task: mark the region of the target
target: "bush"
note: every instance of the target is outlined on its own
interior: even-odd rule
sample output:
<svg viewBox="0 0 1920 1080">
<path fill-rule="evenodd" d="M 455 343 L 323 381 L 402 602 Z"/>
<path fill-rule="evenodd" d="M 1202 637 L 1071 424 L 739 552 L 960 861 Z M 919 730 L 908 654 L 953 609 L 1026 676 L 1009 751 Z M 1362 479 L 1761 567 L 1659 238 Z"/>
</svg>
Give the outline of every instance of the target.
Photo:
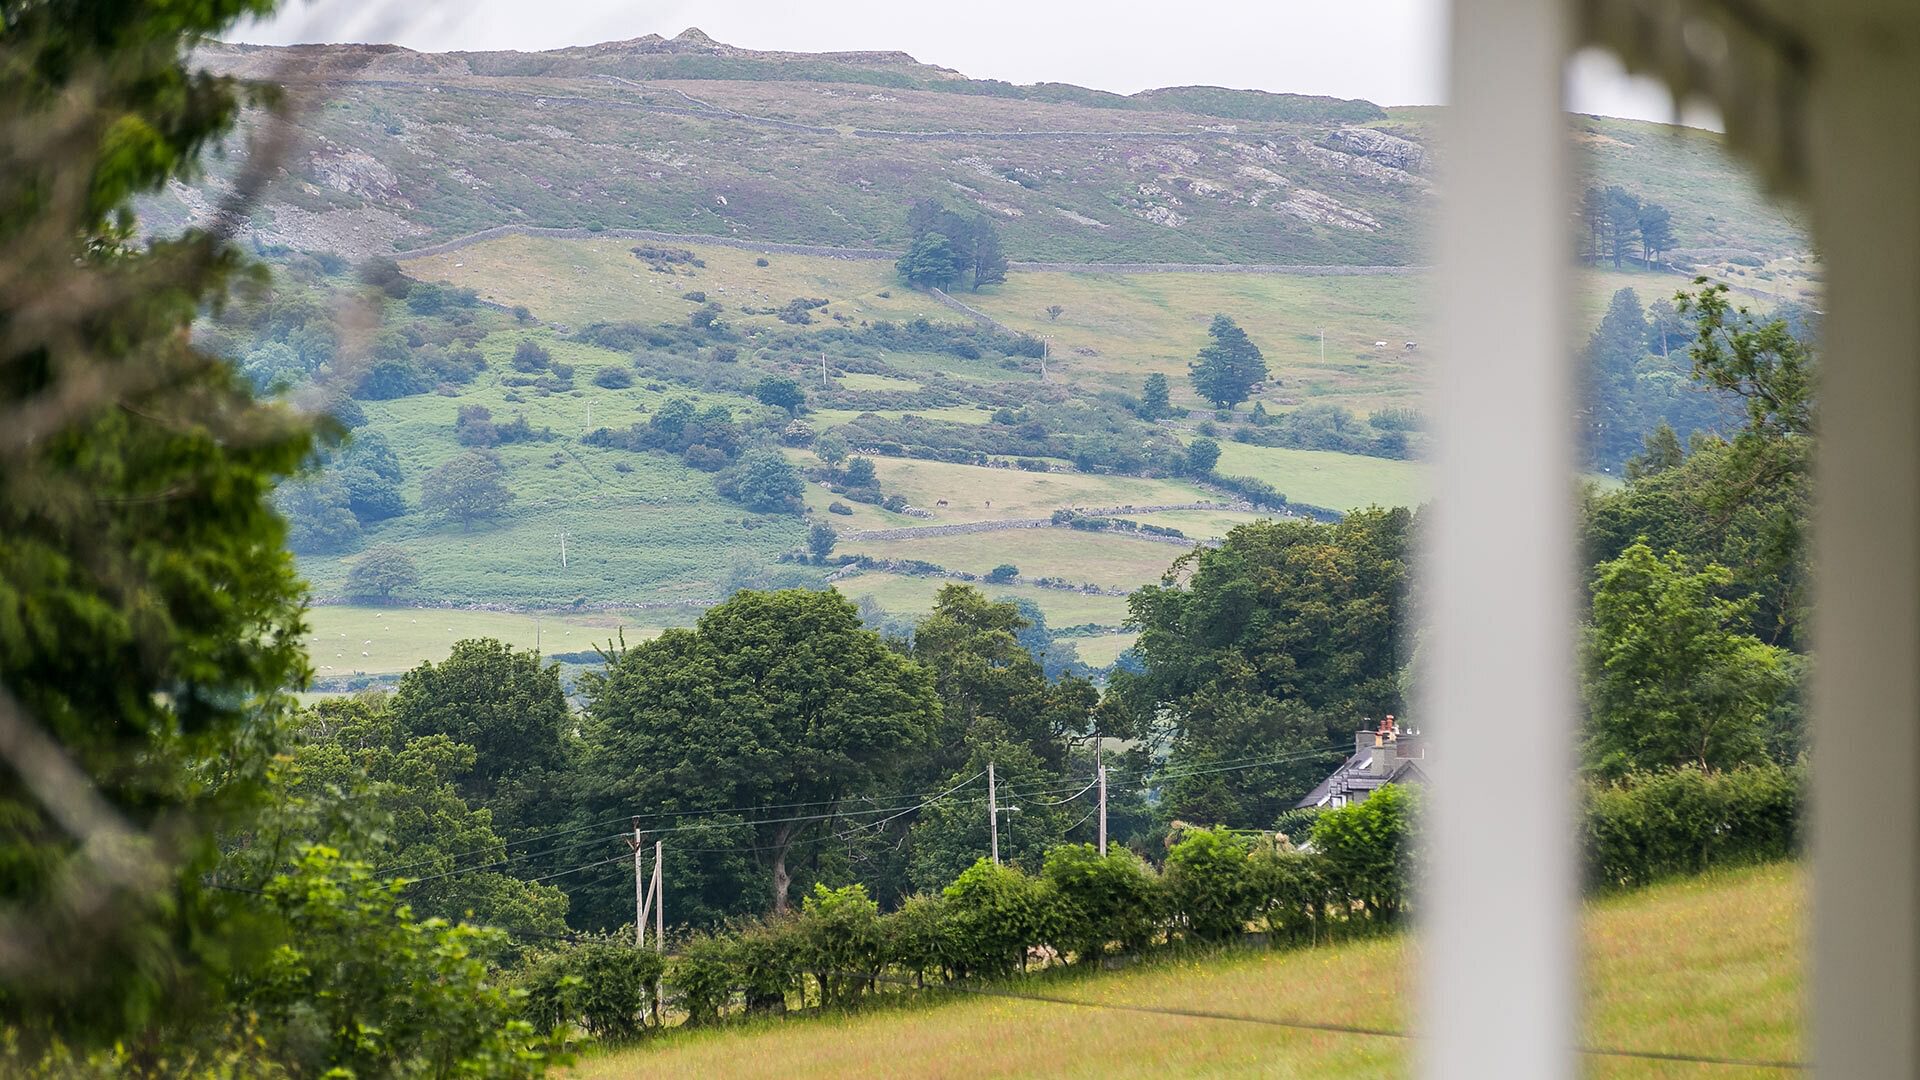
<svg viewBox="0 0 1920 1080">
<path fill-rule="evenodd" d="M 1698 873 L 1715 866 L 1736 865 L 1783 858 L 1798 852 L 1805 777 L 1802 768 L 1765 764 L 1709 773 L 1692 766 L 1650 774 L 1633 774 L 1616 783 L 1589 785 L 1586 796 L 1585 837 L 1589 883 L 1597 889 L 1611 889 L 1644 885 L 1673 876 Z"/>
<path fill-rule="evenodd" d="M 515 370 L 530 373 L 545 370 L 552 365 L 552 356 L 544 347 L 529 339 L 524 339 L 517 346 L 511 363 Z"/>
<path fill-rule="evenodd" d="M 1047 852 L 1040 878 L 1050 887 L 1053 903 L 1054 945 L 1063 953 L 1071 952 L 1082 961 L 1100 957 L 1109 943 L 1117 942 L 1130 951 L 1147 947 L 1158 924 L 1159 885 L 1152 871 L 1132 852 L 1119 848 L 1103 858 L 1093 844 L 1075 844 L 1056 847 Z"/>
<path fill-rule="evenodd" d="M 1221 941 L 1241 933 L 1262 907 L 1261 897 L 1246 843 L 1224 827 L 1192 832 L 1169 852 L 1163 880 L 1170 911 L 1194 939 L 1202 941 Z"/>
<path fill-rule="evenodd" d="M 880 933 L 883 954 L 887 963 L 908 972 L 918 981 L 923 981 L 927 971 L 944 974 L 953 969 L 952 952 L 946 930 L 946 908 L 944 899 L 936 895 L 916 894 L 905 899 L 899 909 L 881 918 Z"/>
<path fill-rule="evenodd" d="M 691 939 L 675 959 L 671 971 L 670 982 L 680 993 L 689 1027 L 719 1022 L 737 985 L 733 937 L 701 934 Z"/>
<path fill-rule="evenodd" d="M 819 982 L 823 1004 L 849 1001 L 878 974 L 885 961 L 877 904 L 869 898 L 864 886 L 856 884 L 832 890 L 816 882 L 812 895 L 804 898 L 798 933 L 804 947 L 805 963 Z"/>
<path fill-rule="evenodd" d="M 628 1039 L 639 1034 L 657 982 L 666 970 L 662 954 L 613 941 L 587 941 L 538 956 L 528 967 L 523 982 L 526 1015 L 537 1031 L 565 1033 L 570 1025 L 578 1025 L 597 1038 L 605 1040 Z"/>
<path fill-rule="evenodd" d="M 1046 900 L 1036 882 L 1013 867 L 995 865 L 983 856 L 942 891 L 946 902 L 943 931 L 949 950 L 949 966 L 956 975 L 1005 975 L 1025 966 L 1027 947 L 1041 939 L 1046 926 Z"/>
<path fill-rule="evenodd" d="M 830 502 L 827 508 L 828 512 L 832 514 L 846 516 L 851 516 L 853 512 L 852 508 L 842 502 L 837 501 Z"/>
<path fill-rule="evenodd" d="M 1313 847 L 1322 854 L 1331 885 L 1353 903 L 1360 904 L 1375 918 L 1388 923 L 1399 917 L 1411 892 L 1417 832 L 1418 790 L 1398 784 L 1381 787 L 1363 802 L 1323 812 L 1313 824 Z"/>
<path fill-rule="evenodd" d="M 624 389 L 632 386 L 633 380 L 632 374 L 623 368 L 608 366 L 600 369 L 593 378 L 592 382 L 597 386 L 607 389 Z"/>
<path fill-rule="evenodd" d="M 994 583 L 1004 583 L 1016 579 L 1019 575 L 1019 568 L 1011 564 L 1000 564 L 992 569 L 986 576 L 987 580 Z"/>
</svg>

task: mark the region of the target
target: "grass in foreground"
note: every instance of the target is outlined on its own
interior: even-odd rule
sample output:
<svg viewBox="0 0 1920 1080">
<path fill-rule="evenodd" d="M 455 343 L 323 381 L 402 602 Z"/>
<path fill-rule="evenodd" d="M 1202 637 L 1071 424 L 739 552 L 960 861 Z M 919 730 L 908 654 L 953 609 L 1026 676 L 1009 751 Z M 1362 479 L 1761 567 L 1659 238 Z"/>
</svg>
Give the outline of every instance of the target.
<svg viewBox="0 0 1920 1080">
<path fill-rule="evenodd" d="M 918 1005 L 669 1036 L 655 1044 L 587 1060 L 576 1069 L 577 1077 L 776 1077 L 782 1080 L 873 1075 L 956 1078 L 1021 1076 L 1386 1078 L 1410 1075 L 1409 1047 L 1404 1041 L 1034 1002 L 929 993 Z M 1790 1060 L 1801 1055 L 1803 877 L 1794 865 L 1774 865 L 1707 876 L 1592 903 L 1586 916 L 1587 1038 L 1593 1045 Z M 1386 938 L 1335 947 L 1280 953 L 1258 952 L 1149 965 L 1127 972 L 1046 980 L 1032 987 L 1039 993 L 1090 1001 L 1156 1005 L 1405 1029 L 1411 1022 L 1410 949 L 1405 938 Z M 1587 1076 L 1607 1078 L 1680 1078 L 1778 1075 L 1743 1069 L 1619 1059 L 1590 1059 Z"/>
</svg>

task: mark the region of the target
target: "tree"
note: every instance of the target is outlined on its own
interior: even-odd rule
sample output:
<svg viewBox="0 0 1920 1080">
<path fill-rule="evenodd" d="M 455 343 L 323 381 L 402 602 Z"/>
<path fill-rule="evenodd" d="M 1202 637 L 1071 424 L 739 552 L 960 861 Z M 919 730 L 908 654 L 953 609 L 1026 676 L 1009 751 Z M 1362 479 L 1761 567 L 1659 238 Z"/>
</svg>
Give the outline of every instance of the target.
<svg viewBox="0 0 1920 1080">
<path fill-rule="evenodd" d="M 935 288 L 949 285 L 960 277 L 967 265 L 948 237 L 939 233 L 930 233 L 916 239 L 908 251 L 896 264 L 900 276 L 910 284 L 919 288 Z"/>
<path fill-rule="evenodd" d="M 484 448 L 495 446 L 500 442 L 499 432 L 493 421 L 490 409 L 480 404 L 459 406 L 455 426 L 456 439 L 461 445 Z"/>
<path fill-rule="evenodd" d="M 1583 355 L 1586 406 L 1583 417 L 1582 432 L 1587 461 L 1615 469 L 1637 450 L 1642 438 L 1637 393 L 1637 366 L 1644 356 L 1648 327 L 1636 293 L 1628 287 L 1616 291 L 1602 320 L 1590 336 Z"/>
<path fill-rule="evenodd" d="M 465 529 L 477 520 L 494 518 L 505 512 L 515 496 L 505 485 L 505 469 L 499 458 L 490 451 L 474 450 L 448 461 L 428 474 L 422 481 L 422 509 L 459 521 Z"/>
<path fill-rule="evenodd" d="M 847 457 L 849 449 L 846 439 L 836 432 L 829 431 L 822 434 L 813 441 L 812 449 L 816 457 L 831 470 Z"/>
<path fill-rule="evenodd" d="M 360 542 L 360 523 L 350 508 L 348 491 L 339 478 L 322 475 L 287 484 L 280 489 L 275 498 L 280 513 L 286 520 L 286 544 L 289 550 L 302 554 L 335 553 L 350 550 Z"/>
<path fill-rule="evenodd" d="M 302 713 L 291 734 L 292 763 L 275 795 L 278 806 L 255 839 L 255 848 L 231 860 L 228 871 L 270 876 L 276 867 L 260 864 L 259 855 L 318 838 L 359 858 L 402 869 L 417 882 L 406 894 L 416 913 L 458 921 L 465 917 L 536 934 L 563 933 L 569 899 L 558 887 L 519 879 L 538 875 L 521 851 L 507 870 L 486 868 L 507 860 L 507 844 L 497 830 L 510 825 L 495 809 L 471 806 L 457 785 L 472 774 L 479 754 L 474 747 L 440 734 L 411 737 L 392 711 L 386 694 L 370 694 L 325 699 Z"/>
<path fill-rule="evenodd" d="M 395 724 L 410 737 L 442 735 L 474 749 L 472 765 L 452 778 L 462 799 L 488 810 L 510 840 L 520 830 L 549 823 L 560 812 L 550 788 L 568 768 L 572 720 L 556 666 L 544 663 L 537 652 L 516 650 L 497 640 L 481 638 L 457 641 L 444 661 L 424 663 L 402 676 L 390 708 Z"/>
<path fill-rule="evenodd" d="M 803 836 L 829 829 L 834 807 L 849 797 L 875 791 L 925 744 L 939 709 L 927 671 L 861 626 L 854 606 L 835 592 L 741 592 L 705 613 L 693 629 L 674 629 L 617 655 L 602 675 L 587 675 L 581 683 L 587 699 L 587 776 L 603 812 L 674 808 L 692 810 L 777 804 L 810 808 L 810 813 L 761 815 L 772 820 L 731 829 L 728 843 L 752 847 L 771 877 L 773 908 L 785 912 L 791 880 L 788 853 Z"/>
<path fill-rule="evenodd" d="M 1642 205 L 1638 210 L 1637 226 L 1641 242 L 1643 261 L 1650 266 L 1659 261 L 1663 255 L 1673 247 L 1676 238 L 1674 233 L 1670 211 L 1659 204 L 1649 202 Z"/>
<path fill-rule="evenodd" d="M 1218 408 L 1227 409 L 1247 399 L 1253 387 L 1268 376 L 1268 371 L 1262 352 L 1230 317 L 1220 314 L 1215 316 L 1209 328 L 1210 342 L 1190 365 L 1190 375 L 1195 389 Z"/>
<path fill-rule="evenodd" d="M 1351 740 L 1356 718 L 1403 712 L 1401 682 L 1410 626 L 1406 593 L 1413 518 L 1408 510 L 1369 509 L 1329 525 L 1291 520 L 1253 523 L 1233 529 L 1219 547 L 1196 550 L 1176 562 L 1166 583 L 1140 588 L 1129 600 L 1130 621 L 1141 629 L 1134 649 L 1142 668 L 1113 674 L 1108 695 L 1139 727 L 1138 735 L 1170 741 L 1174 768 L 1245 758 L 1248 745 L 1275 751 L 1274 756 L 1307 755 L 1257 768 L 1196 775 L 1190 784 L 1172 786 L 1168 812 L 1239 826 L 1265 827 L 1334 762 L 1311 752 Z"/>
<path fill-rule="evenodd" d="M 1611 257 L 1615 269 L 1621 268 L 1625 259 L 1631 257 L 1638 237 L 1641 209 L 1639 197 L 1617 185 L 1606 188 L 1604 227 L 1607 254 Z"/>
<path fill-rule="evenodd" d="M 767 374 L 761 378 L 753 389 L 754 398 L 764 404 L 787 410 L 790 415 L 796 412 L 805 401 L 805 395 L 799 383 L 788 377 Z"/>
<path fill-rule="evenodd" d="M 1187 448 L 1186 465 L 1189 474 L 1204 477 L 1211 473 L 1218 461 L 1221 453 L 1218 443 L 1211 439 L 1201 437 L 1194 440 Z"/>
<path fill-rule="evenodd" d="M 1138 414 L 1142 419 L 1150 421 L 1171 417 L 1173 413 L 1170 398 L 1169 380 L 1165 374 L 1156 372 L 1148 376 L 1145 382 Z"/>
<path fill-rule="evenodd" d="M 876 466 L 871 458 L 856 456 L 848 459 L 843 478 L 847 486 L 855 488 L 871 487 L 876 481 Z"/>
<path fill-rule="evenodd" d="M 752 510 L 765 513 L 797 513 L 801 511 L 804 485 L 798 472 L 783 454 L 771 449 L 757 449 L 744 454 L 739 463 L 716 478 L 716 489 L 725 497 L 733 499 Z"/>
<path fill-rule="evenodd" d="M 1751 615 L 1751 600 L 1727 600 L 1717 594 L 1732 584 L 1732 574 L 1714 563 L 1694 572 L 1677 552 L 1659 558 L 1645 543 L 1637 543 L 1596 570 L 1591 620 L 1586 635 L 1587 758 L 1598 773 L 1614 778 L 1635 770 L 1657 770 L 1691 763 L 1712 771 L 1764 760 L 1767 719 L 1786 688 L 1785 652 L 1735 628 Z"/>
<path fill-rule="evenodd" d="M 837 533 L 831 526 L 824 523 L 816 523 L 811 527 L 808 537 L 808 551 L 817 560 L 823 560 L 831 554 L 837 543 Z"/>
<path fill-rule="evenodd" d="M 998 232 L 991 220 L 984 214 L 979 214 L 974 223 L 971 268 L 973 277 L 972 287 L 975 292 L 985 285 L 1005 283 L 1009 265 L 1002 250 Z"/>
<path fill-rule="evenodd" d="M 8 3 L 0 30 L 0 130 L 7 165 L 0 169 L 0 327 L 0 648 L 0 678 L 14 741 L 0 770 L 0 904 L 8 912 L 0 980 L 0 1022 L 29 1054 L 55 1039 L 81 1053 L 117 1045 L 139 1048 L 148 1066 L 187 1059 L 191 1033 L 225 1002 L 221 973 L 253 962 L 251 919 L 204 885 L 223 833 L 245 827 L 263 803 L 272 729 L 310 673 L 302 646 L 302 587 L 270 499 L 275 483 L 299 469 L 314 447 L 311 422 L 291 410 L 255 401 L 250 384 L 189 332 L 247 269 L 223 222 L 179 233 L 136 221 L 134 199 L 196 174 L 200 149 L 222 144 L 248 93 L 237 81 L 204 73 L 190 51 L 268 3 Z M 232 177 L 241 192 L 279 165 L 263 148 Z M 24 741 L 48 748 L 31 766 L 16 748 Z M 244 200 L 230 209 L 236 222 L 252 209 Z"/>
<path fill-rule="evenodd" d="M 410 589 L 419 584 L 419 574 L 413 559 L 401 548 L 390 545 L 381 545 L 370 550 L 354 563 L 345 580 L 344 589 L 347 596 L 358 599 L 375 599 L 382 602 L 390 600 L 394 593 Z"/>
</svg>

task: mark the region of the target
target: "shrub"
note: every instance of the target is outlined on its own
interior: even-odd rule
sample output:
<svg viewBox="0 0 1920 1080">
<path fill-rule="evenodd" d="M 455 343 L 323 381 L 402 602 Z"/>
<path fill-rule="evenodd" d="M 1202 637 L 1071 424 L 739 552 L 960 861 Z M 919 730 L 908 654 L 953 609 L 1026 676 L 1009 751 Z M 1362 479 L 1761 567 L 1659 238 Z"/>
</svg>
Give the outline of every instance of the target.
<svg viewBox="0 0 1920 1080">
<path fill-rule="evenodd" d="M 564 1032 L 575 1023 L 597 1038 L 611 1040 L 631 1038 L 640 1033 L 657 982 L 664 973 L 665 962 L 660 953 L 613 941 L 587 941 L 541 955 L 529 965 L 523 980 L 526 1016 L 541 1033 Z"/>
<path fill-rule="evenodd" d="M 545 370 L 552 365 L 552 356 L 544 347 L 529 339 L 523 339 L 516 348 L 512 361 L 513 368 L 519 371 L 530 373 Z"/>
<path fill-rule="evenodd" d="M 918 981 L 923 982 L 927 971 L 943 974 L 953 969 L 952 952 L 946 930 L 946 901 L 938 895 L 916 894 L 905 899 L 897 910 L 881 918 L 880 927 L 881 944 L 886 963 L 909 972 Z"/>
<path fill-rule="evenodd" d="M 718 1022 L 738 983 L 732 937 L 701 934 L 690 939 L 673 962 L 669 981 L 680 993 L 689 1027 Z"/>
<path fill-rule="evenodd" d="M 853 512 L 852 508 L 842 502 L 836 500 L 829 503 L 827 509 L 829 513 L 845 516 L 851 516 Z"/>
<path fill-rule="evenodd" d="M 760 257 L 755 260 L 754 266 L 764 268 L 769 266 L 769 260 L 764 257 Z"/>
<path fill-rule="evenodd" d="M 633 377 L 627 370 L 618 367 L 608 366 L 600 369 L 595 375 L 592 380 L 595 385 L 607 389 L 623 389 L 631 387 L 633 383 Z"/>
<path fill-rule="evenodd" d="M 1246 843 L 1224 828 L 1193 831 L 1169 852 L 1163 880 L 1169 909 L 1196 940 L 1213 941 L 1226 939 L 1243 931 L 1260 907 L 1260 899 Z"/>
<path fill-rule="evenodd" d="M 1608 889 L 1643 885 L 1668 877 L 1696 873 L 1717 865 L 1735 865 L 1788 857 L 1799 849 L 1804 770 L 1770 763 L 1709 773 L 1692 766 L 1648 774 L 1633 774 L 1616 783 L 1589 785 L 1586 798 L 1585 835 L 1589 881 L 1595 888 Z"/>
<path fill-rule="evenodd" d="M 1313 847 L 1323 855 L 1330 884 L 1354 903 L 1363 904 L 1374 918 L 1390 922 L 1399 916 L 1411 891 L 1416 840 L 1418 792 L 1404 785 L 1383 786 L 1363 802 L 1323 812 L 1313 825 Z"/>
<path fill-rule="evenodd" d="M 949 949 L 949 966 L 957 975 L 1004 975 L 1024 966 L 1027 948 L 1040 939 L 1045 926 L 1045 899 L 1036 882 L 1014 867 L 996 865 L 983 856 L 942 891 L 946 904 L 942 930 Z"/>
<path fill-rule="evenodd" d="M 885 960 L 877 904 L 869 898 L 864 885 L 855 884 L 832 890 L 816 882 L 812 895 L 805 897 L 797 931 L 804 948 L 805 963 L 819 981 L 822 1004 L 849 1001 L 877 975 Z"/>
<path fill-rule="evenodd" d="M 992 569 L 986 576 L 988 581 L 996 583 L 1002 583 L 1014 580 L 1019 576 L 1019 568 L 1012 564 L 1000 564 Z"/>
<path fill-rule="evenodd" d="M 1050 886 L 1054 907 L 1053 922 L 1056 948 L 1085 960 L 1100 957 L 1109 943 L 1118 942 L 1126 949 L 1137 950 L 1149 944 L 1157 924 L 1159 889 L 1154 874 L 1137 855 L 1120 848 L 1103 857 L 1092 844 L 1069 844 L 1048 850 L 1040 878 Z"/>
</svg>

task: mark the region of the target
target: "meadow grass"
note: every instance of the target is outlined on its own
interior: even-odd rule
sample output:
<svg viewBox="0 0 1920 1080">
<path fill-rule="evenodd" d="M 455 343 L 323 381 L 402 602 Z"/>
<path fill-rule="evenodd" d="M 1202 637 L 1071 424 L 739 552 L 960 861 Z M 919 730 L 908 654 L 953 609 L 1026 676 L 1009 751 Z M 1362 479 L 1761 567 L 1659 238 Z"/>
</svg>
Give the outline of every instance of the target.
<svg viewBox="0 0 1920 1080">
<path fill-rule="evenodd" d="M 947 569 L 984 574 L 1002 564 L 1013 564 L 1026 578 L 1053 577 L 1073 583 L 1132 589 L 1158 580 L 1172 562 L 1187 552 L 1173 545 L 1111 534 L 1056 528 L 1042 528 L 893 540 L 861 540 L 844 542 L 839 550 L 886 559 L 917 559 L 935 563 Z"/>
<path fill-rule="evenodd" d="M 1064 508 L 1103 508 L 1133 505 L 1174 505 L 1223 499 L 1186 481 L 1072 472 L 1032 472 L 1011 468 L 993 468 L 905 458 L 876 458 L 876 475 L 883 492 L 903 495 L 910 505 L 930 511 L 933 516 L 919 523 L 948 523 L 1049 517 L 1054 510 Z M 937 506 L 944 498 L 949 506 Z"/>
<path fill-rule="evenodd" d="M 1127 598 L 1015 584 L 975 583 L 975 587 L 994 600 L 1030 600 L 1040 608 L 1050 626 L 1059 627 L 1092 624 L 1118 627 L 1127 616 Z M 887 613 L 916 619 L 930 611 L 939 588 L 955 583 L 943 578 L 910 576 L 870 570 L 834 582 L 835 589 L 854 601 L 870 596 Z M 1097 639 L 1075 638 L 1076 644 Z"/>
<path fill-rule="evenodd" d="M 616 641 L 622 636 L 630 643 L 651 638 L 666 626 L 691 624 L 695 611 L 656 610 L 617 612 L 526 611 L 508 612 L 436 608 L 327 605 L 309 610 L 307 646 L 318 676 L 328 679 L 359 674 L 374 675 L 408 671 L 423 662 L 444 660 L 455 641 L 476 638 L 495 638 L 519 650 L 539 647 L 544 654 L 584 652 Z"/>
<path fill-rule="evenodd" d="M 776 1078 L 787 1080 L 872 1075 L 965 1080 L 988 1077 L 1272 1077 L 1383 1080 L 1411 1075 L 1409 1044 L 1404 1040 L 1004 999 L 928 993 L 913 1002 L 810 1018 L 675 1033 L 649 1045 L 587 1058 L 573 1072 L 584 1080 L 630 1076 Z M 1586 1039 L 1591 1046 L 1792 1060 L 1802 1054 L 1804 876 L 1795 864 L 1777 864 L 1717 873 L 1589 903 L 1585 918 Z M 1416 957 L 1408 939 L 1396 936 L 1290 952 L 1251 951 L 1159 961 L 1116 973 L 1066 973 L 1026 985 L 1049 996 L 1115 1004 L 1162 1005 L 1404 1030 L 1414 1025 L 1410 973 Z M 1586 1075 L 1612 1079 L 1704 1077 L 1703 1065 L 1589 1057 Z M 1761 1076 L 1752 1070 L 1716 1069 L 1712 1075 Z"/>
<path fill-rule="evenodd" d="M 1214 470 L 1220 474 L 1252 476 L 1266 481 L 1291 499 L 1308 504 L 1343 511 L 1370 505 L 1417 507 L 1426 497 L 1425 466 L 1415 462 L 1320 451 L 1257 446 L 1220 440 L 1221 456 Z"/>
<path fill-rule="evenodd" d="M 1130 632 L 1123 632 L 1087 637 L 1075 637 L 1062 640 L 1075 646 L 1080 659 L 1094 668 L 1104 668 L 1110 665 L 1137 641 L 1139 634 Z"/>
<path fill-rule="evenodd" d="M 1272 513 L 1223 510 L 1174 510 L 1143 514 L 1122 514 L 1115 517 L 1143 524 L 1180 529 L 1187 537 L 1203 540 L 1221 538 L 1236 526 L 1262 520 L 1272 520 L 1277 516 Z"/>
</svg>

